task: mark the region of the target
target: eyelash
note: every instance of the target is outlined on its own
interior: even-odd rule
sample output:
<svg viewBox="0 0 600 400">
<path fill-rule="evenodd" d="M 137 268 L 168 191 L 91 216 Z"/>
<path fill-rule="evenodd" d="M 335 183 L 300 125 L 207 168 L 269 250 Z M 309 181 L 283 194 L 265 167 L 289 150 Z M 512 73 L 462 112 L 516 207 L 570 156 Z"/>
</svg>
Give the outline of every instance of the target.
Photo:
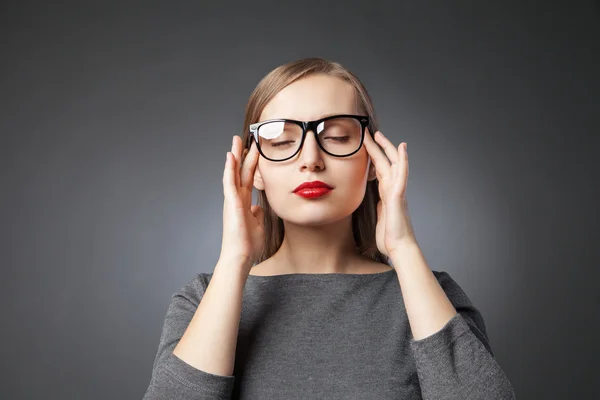
<svg viewBox="0 0 600 400">
<path fill-rule="evenodd" d="M 348 136 L 343 136 L 345 137 L 329 137 L 329 138 L 330 139 L 334 139 L 335 141 L 344 142 L 348 140 Z M 281 142 L 276 142 L 271 144 L 272 147 L 277 147 L 284 144 L 291 142 L 292 141 L 285 141 Z M 329 139 L 327 138 L 325 138 L 325 139 Z"/>
</svg>

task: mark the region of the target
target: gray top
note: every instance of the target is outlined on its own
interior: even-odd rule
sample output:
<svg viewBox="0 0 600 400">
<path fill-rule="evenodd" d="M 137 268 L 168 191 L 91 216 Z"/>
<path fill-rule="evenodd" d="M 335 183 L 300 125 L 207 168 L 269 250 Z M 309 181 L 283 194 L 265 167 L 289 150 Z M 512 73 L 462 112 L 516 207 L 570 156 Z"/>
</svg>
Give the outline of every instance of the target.
<svg viewBox="0 0 600 400">
<path fill-rule="evenodd" d="M 490 346 L 482 316 L 456 282 L 445 272 L 432 271 L 458 312 L 440 331 L 420 340 L 413 339 L 396 271 L 392 270 L 373 274 L 293 274 L 270 276 L 248 276 L 244 291 L 233 376 L 216 375 L 194 368 L 171 353 L 187 327 L 212 276 L 206 273 L 198 274 L 173 295 L 167 311 L 150 382 L 143 399 L 287 399 L 395 399 L 515 399 L 513 388 L 495 358 Z"/>
</svg>

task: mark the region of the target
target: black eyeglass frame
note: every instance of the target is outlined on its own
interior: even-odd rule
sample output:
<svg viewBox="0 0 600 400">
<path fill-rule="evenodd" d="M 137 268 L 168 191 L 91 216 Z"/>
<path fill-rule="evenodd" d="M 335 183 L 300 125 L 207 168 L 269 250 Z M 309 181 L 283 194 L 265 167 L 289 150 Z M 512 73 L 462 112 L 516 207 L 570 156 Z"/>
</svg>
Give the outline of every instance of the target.
<svg viewBox="0 0 600 400">
<path fill-rule="evenodd" d="M 352 155 L 359 151 L 362 146 L 364 140 L 365 128 L 369 128 L 369 132 L 373 136 L 372 130 L 370 126 L 370 121 L 368 116 L 348 114 L 340 114 L 338 115 L 333 115 L 312 121 L 301 121 L 289 119 L 272 119 L 254 123 L 249 125 L 249 139 L 253 138 L 256 143 L 259 153 L 267 160 L 275 162 L 279 162 L 288 160 L 296 156 L 302 148 L 304 143 L 307 131 L 312 131 L 315 136 L 318 145 L 325 153 L 335 157 L 347 157 Z M 342 117 L 345 118 L 353 118 L 359 121 L 361 125 L 361 138 L 360 143 L 355 151 L 346 155 L 338 155 L 328 152 L 321 143 L 316 132 L 316 129 L 319 124 L 328 120 Z M 293 123 L 300 126 L 302 129 L 302 134 L 301 141 L 296 152 L 287 158 L 278 160 L 272 159 L 268 157 L 263 153 L 259 144 L 258 131 L 261 126 L 272 122 L 286 122 Z M 250 144 L 248 141 L 248 148 Z"/>
</svg>

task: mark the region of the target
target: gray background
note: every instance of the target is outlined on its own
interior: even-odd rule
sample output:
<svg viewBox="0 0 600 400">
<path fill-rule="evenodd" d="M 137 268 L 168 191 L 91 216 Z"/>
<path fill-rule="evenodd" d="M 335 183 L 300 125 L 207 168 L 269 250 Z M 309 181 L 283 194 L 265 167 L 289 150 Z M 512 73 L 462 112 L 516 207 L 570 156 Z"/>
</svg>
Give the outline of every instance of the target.
<svg viewBox="0 0 600 400">
<path fill-rule="evenodd" d="M 212 272 L 221 244 L 222 170 L 232 135 L 241 133 L 244 106 L 252 89 L 267 72 L 281 63 L 309 56 L 320 56 L 343 63 L 362 79 L 372 94 L 382 129 L 396 144 L 407 140 L 411 166 L 408 195 L 415 231 L 432 269 L 449 271 L 484 315 L 493 349 L 520 399 L 590 398 L 597 390 L 598 322 L 598 176 L 594 174 L 599 143 L 600 8 L 597 2 L 366 2 L 297 2 L 293 5 L 252 1 L 250 5 L 141 2 L 127 5 L 1 3 L 0 40 L 2 54 L 0 86 L 1 246 L 2 351 L 1 394 L 9 399 L 140 399 L 148 385 L 164 317 L 172 293 L 199 272 Z"/>
</svg>

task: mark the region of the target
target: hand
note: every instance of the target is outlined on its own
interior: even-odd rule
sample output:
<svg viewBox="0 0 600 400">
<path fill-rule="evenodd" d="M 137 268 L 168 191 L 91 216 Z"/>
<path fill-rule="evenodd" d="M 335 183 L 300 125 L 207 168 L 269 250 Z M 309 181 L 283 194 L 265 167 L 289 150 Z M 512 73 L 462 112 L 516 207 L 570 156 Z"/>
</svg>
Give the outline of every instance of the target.
<svg viewBox="0 0 600 400">
<path fill-rule="evenodd" d="M 220 259 L 224 259 L 242 262 L 244 267 L 249 270 L 262 253 L 264 249 L 265 230 L 264 225 L 264 211 L 259 205 L 252 205 L 252 193 L 253 181 L 259 155 L 253 140 L 250 150 L 246 149 L 242 152 L 242 142 L 240 137 L 236 135 L 232 141 L 232 150 L 226 154 L 226 160 L 223 177 L 224 202 L 223 213 L 223 235 Z"/>
<path fill-rule="evenodd" d="M 392 257 L 393 253 L 397 251 L 406 244 L 417 243 L 409 216 L 406 195 L 406 189 L 409 171 L 407 149 L 407 144 L 403 142 L 397 148 L 378 130 L 373 139 L 369 133 L 366 134 L 364 144 L 376 170 L 376 174 L 379 184 L 379 190 L 380 200 L 377 205 L 376 243 L 379 251 L 388 257 Z M 382 150 L 377 144 L 381 146 Z"/>
</svg>

